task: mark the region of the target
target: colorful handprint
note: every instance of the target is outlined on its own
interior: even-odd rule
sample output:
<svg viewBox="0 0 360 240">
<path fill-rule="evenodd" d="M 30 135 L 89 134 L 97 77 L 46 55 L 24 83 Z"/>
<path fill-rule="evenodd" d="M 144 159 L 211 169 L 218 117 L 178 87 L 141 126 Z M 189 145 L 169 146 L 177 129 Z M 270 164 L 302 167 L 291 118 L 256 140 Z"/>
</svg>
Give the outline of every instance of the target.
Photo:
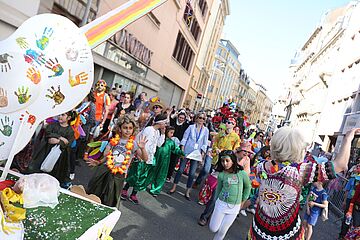
<svg viewBox="0 0 360 240">
<path fill-rule="evenodd" d="M 19 86 L 17 93 L 15 90 L 14 94 L 18 97 L 18 100 L 19 104 L 23 104 L 27 102 L 28 102 L 29 98 L 30 100 L 31 95 L 29 95 L 29 87 L 26 87 L 26 89 L 24 86 L 20 87 Z"/>
<path fill-rule="evenodd" d="M 49 76 L 50 77 L 54 77 L 61 76 L 63 74 L 64 70 L 62 66 L 58 62 L 57 58 L 56 57 L 54 62 L 52 59 L 49 59 L 49 61 L 46 61 L 46 65 L 45 65 L 46 67 L 54 72 L 54 74 Z"/>
<path fill-rule="evenodd" d="M 86 82 L 88 79 L 88 74 L 84 72 L 82 72 L 76 75 L 75 78 L 71 75 L 71 71 L 69 68 L 69 82 L 72 88 L 73 87 L 74 87 L 81 84 L 86 84 Z"/>
<path fill-rule="evenodd" d="M 35 67 L 30 67 L 32 68 L 28 68 L 27 73 L 27 78 L 29 78 L 34 84 L 38 84 L 41 80 L 41 75 L 39 70 L 34 68 Z"/>
<path fill-rule="evenodd" d="M 54 108 L 56 107 L 54 106 L 61 104 L 65 98 L 64 94 L 62 92 L 61 94 L 60 85 L 58 85 L 58 90 L 54 90 L 56 89 L 52 86 L 50 90 L 49 88 L 48 90 L 50 93 L 51 94 L 47 94 L 46 97 L 47 97 L 54 100 L 55 104 L 53 107 Z"/>
<path fill-rule="evenodd" d="M 2 88 L 0 88 L 0 107 L 6 107 L 8 106 L 8 102 L 7 91 Z"/>
<path fill-rule="evenodd" d="M 6 115 L 4 119 L 1 119 L 2 129 L 0 129 L 0 131 L 3 135 L 8 137 L 11 136 L 13 128 L 14 121 L 11 122 L 11 126 L 10 124 L 10 120 L 8 116 L 7 117 Z"/>
<path fill-rule="evenodd" d="M 27 123 L 31 124 L 30 125 L 30 130 L 35 123 L 36 121 L 36 116 L 35 116 L 31 114 L 27 111 L 26 112 L 25 111 L 26 115 L 25 114 L 21 114 L 21 116 L 19 120 L 22 121 L 26 118 L 24 117 L 27 117 Z"/>
<path fill-rule="evenodd" d="M 29 46 L 27 42 L 25 37 L 20 37 L 16 39 L 16 43 L 18 44 L 20 48 L 25 49 L 27 49 Z"/>
<path fill-rule="evenodd" d="M 36 52 L 35 50 L 29 49 L 28 49 L 24 55 L 25 61 L 33 65 L 35 61 L 40 66 L 46 62 L 45 57 L 44 59 L 44 54 Z"/>
<path fill-rule="evenodd" d="M 36 44 L 39 49 L 43 50 L 48 46 L 50 37 L 52 36 L 53 32 L 54 32 L 52 28 L 48 27 L 45 27 L 43 33 L 42 37 L 40 39 L 36 40 Z"/>
<path fill-rule="evenodd" d="M 1 72 L 8 72 L 6 71 L 11 70 L 11 67 L 9 62 L 9 58 L 13 58 L 12 56 L 7 53 L 3 54 L 0 55 L 0 60 Z"/>
</svg>

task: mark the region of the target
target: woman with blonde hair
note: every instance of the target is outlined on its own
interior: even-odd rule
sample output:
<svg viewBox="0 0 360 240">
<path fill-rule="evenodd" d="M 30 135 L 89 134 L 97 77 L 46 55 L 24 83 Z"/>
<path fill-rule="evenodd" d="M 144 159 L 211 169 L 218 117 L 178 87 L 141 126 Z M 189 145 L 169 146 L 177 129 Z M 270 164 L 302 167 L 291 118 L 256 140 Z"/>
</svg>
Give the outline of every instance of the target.
<svg viewBox="0 0 360 240">
<path fill-rule="evenodd" d="M 350 154 L 350 150 L 351 142 L 355 134 L 360 134 L 360 128 L 350 130 L 345 136 L 341 148 L 334 161 L 330 161 L 322 164 L 302 162 L 305 154 L 306 144 L 300 131 L 289 127 L 282 127 L 273 136 L 270 147 L 272 160 L 260 163 L 257 167 L 257 174 L 261 179 L 257 209 L 247 238 L 252 240 L 265 239 L 279 239 L 290 240 L 304 239 L 304 232 L 299 215 L 300 202 L 299 200 L 302 186 L 310 182 L 323 181 L 335 178 L 337 173 L 346 170 Z"/>
</svg>

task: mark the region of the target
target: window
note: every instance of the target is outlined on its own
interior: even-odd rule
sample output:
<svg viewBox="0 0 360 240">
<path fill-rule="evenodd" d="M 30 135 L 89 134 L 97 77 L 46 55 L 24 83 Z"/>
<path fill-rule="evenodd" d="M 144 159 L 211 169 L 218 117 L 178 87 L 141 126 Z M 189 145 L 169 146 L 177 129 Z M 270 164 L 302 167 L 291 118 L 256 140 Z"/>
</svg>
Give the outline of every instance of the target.
<svg viewBox="0 0 360 240">
<path fill-rule="evenodd" d="M 187 3 L 185 9 L 183 17 L 183 19 L 188 27 L 192 35 L 196 41 L 198 40 L 201 32 L 200 26 L 199 26 L 198 22 L 195 17 L 194 14 L 193 10 L 190 4 L 191 3 Z"/>
<path fill-rule="evenodd" d="M 207 4 L 206 0 L 199 0 L 198 5 L 199 3 L 199 7 L 201 11 L 203 17 L 205 17 L 207 12 L 208 7 Z"/>
<path fill-rule="evenodd" d="M 194 57 L 194 53 L 189 45 L 186 41 L 182 34 L 179 32 L 177 37 L 175 47 L 172 56 L 188 71 L 189 71 Z"/>
<path fill-rule="evenodd" d="M 151 12 L 150 13 L 149 11 L 148 16 L 154 23 L 157 27 L 160 27 L 160 22 L 156 16 Z"/>
</svg>

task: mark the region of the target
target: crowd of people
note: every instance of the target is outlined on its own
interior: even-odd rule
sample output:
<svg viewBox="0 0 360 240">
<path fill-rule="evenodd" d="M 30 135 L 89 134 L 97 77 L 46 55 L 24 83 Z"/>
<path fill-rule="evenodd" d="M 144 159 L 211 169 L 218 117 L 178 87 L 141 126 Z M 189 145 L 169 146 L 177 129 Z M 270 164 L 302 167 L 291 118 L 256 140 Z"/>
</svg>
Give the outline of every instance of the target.
<svg viewBox="0 0 360 240">
<path fill-rule="evenodd" d="M 243 111 L 227 104 L 216 110 L 196 113 L 188 109 L 179 109 L 167 107 L 159 97 L 148 97 L 144 91 L 135 98 L 133 92 L 123 92 L 120 85 L 109 90 L 105 81 L 101 80 L 96 83 L 94 90 L 72 111 L 46 120 L 41 126 L 25 149 L 15 157 L 12 168 L 23 173 L 46 172 L 56 177 L 63 188 L 68 188 L 75 177 L 75 169 L 80 158 L 94 169 L 94 173 L 88 184 L 87 193 L 97 195 L 105 205 L 119 208 L 121 200 L 128 200 L 136 204 L 140 203 L 137 193 L 147 189 L 154 198 L 161 193 L 165 182 L 173 183 L 167 194 L 174 194 L 181 178 L 186 174 L 187 179 L 184 197 L 190 201 L 195 200 L 193 190 L 198 188 L 199 192 L 196 201 L 206 206 L 197 223 L 202 226 L 209 225 L 209 230 L 215 233 L 214 239 L 223 239 L 238 215 L 254 214 L 247 239 L 311 239 L 313 228 L 321 215 L 325 219 L 328 206 L 328 196 L 322 184 L 337 177 L 337 173 L 347 171 L 351 142 L 355 134 L 360 134 L 360 129 L 353 129 L 346 134 L 338 154 L 332 159 L 322 161 L 306 152 L 308 146 L 300 132 L 289 127 L 281 127 L 274 133 L 256 128 L 250 128 Z M 347 219 L 353 218 L 353 226 L 350 230 L 344 219 L 340 238 L 345 238 L 358 231 L 360 211 L 360 185 L 356 186 L 355 182 L 360 179 L 360 165 L 352 171 L 353 180 L 347 188 L 346 213 Z M 305 211 L 301 218 L 301 200 L 305 199 Z"/>
</svg>

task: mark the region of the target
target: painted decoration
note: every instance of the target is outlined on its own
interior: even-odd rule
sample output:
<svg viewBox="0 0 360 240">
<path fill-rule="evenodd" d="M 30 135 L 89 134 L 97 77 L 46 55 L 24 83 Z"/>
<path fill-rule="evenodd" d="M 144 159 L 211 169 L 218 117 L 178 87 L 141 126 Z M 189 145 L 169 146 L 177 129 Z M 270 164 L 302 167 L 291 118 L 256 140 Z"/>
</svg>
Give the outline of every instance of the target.
<svg viewBox="0 0 360 240">
<path fill-rule="evenodd" d="M 162 4 L 168 0 L 131 0 L 88 24 L 80 28 L 66 18 L 55 14 L 43 14 L 32 17 L 26 21 L 8 38 L 0 42 L 0 160 L 8 159 L 0 179 L 5 179 L 11 165 L 14 155 L 24 148 L 31 138 L 38 124 L 47 118 L 69 111 L 79 104 L 89 92 L 93 82 L 94 71 L 91 49 L 102 43 L 129 24 L 138 19 Z"/>
<path fill-rule="evenodd" d="M 93 60 L 90 47 L 84 34 L 76 25 L 66 18 L 55 14 L 42 14 L 33 17 L 24 22 L 13 35 L 0 43 L 0 89 L 0 160 L 7 159 L 13 146 L 13 152 L 17 153 L 26 145 L 31 138 L 38 124 L 45 119 L 70 110 L 78 104 L 88 94 L 93 82 Z M 18 131 L 21 125 L 21 132 Z"/>
</svg>

